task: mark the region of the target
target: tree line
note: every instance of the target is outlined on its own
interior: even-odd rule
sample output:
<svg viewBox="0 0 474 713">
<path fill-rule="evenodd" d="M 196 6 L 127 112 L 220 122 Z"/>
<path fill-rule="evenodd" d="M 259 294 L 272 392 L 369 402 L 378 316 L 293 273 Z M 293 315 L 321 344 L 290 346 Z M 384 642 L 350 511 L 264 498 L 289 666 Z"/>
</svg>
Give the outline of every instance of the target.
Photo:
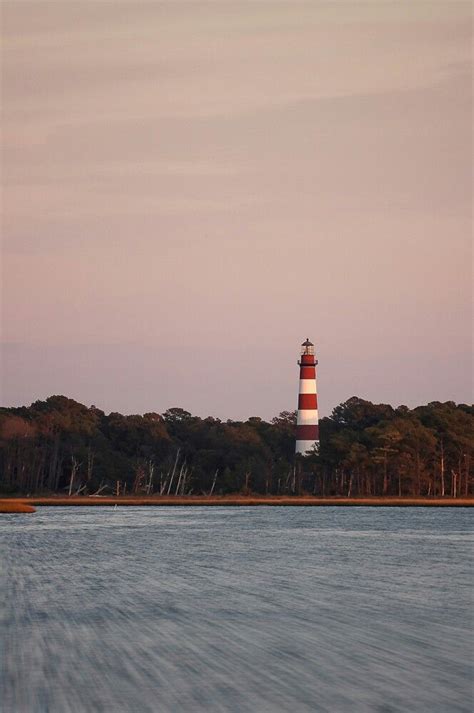
<svg viewBox="0 0 474 713">
<path fill-rule="evenodd" d="M 269 422 L 257 417 L 242 421 L 198 417 L 181 408 L 170 408 L 162 414 L 124 415 L 115 412 L 107 414 L 94 406 L 88 407 L 63 396 L 51 396 L 28 407 L 0 408 L 0 491 L 4 494 L 106 494 L 169 495 L 251 493 L 279 495 L 312 494 L 318 496 L 441 496 L 464 497 L 473 494 L 474 407 L 463 404 L 433 402 L 413 409 L 377 404 L 355 397 L 336 407 L 330 416 L 320 420 L 320 450 L 303 457 L 294 457 L 296 412 L 284 411 Z"/>
</svg>

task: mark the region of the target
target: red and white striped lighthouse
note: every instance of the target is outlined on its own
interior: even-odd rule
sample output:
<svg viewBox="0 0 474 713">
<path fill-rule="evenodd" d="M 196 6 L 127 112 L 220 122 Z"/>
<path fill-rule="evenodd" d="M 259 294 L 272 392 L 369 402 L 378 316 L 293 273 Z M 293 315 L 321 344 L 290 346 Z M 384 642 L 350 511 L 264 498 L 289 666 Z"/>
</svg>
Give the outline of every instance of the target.
<svg viewBox="0 0 474 713">
<path fill-rule="evenodd" d="M 297 418 L 296 441 L 296 454 L 300 454 L 304 455 L 314 447 L 319 448 L 319 430 L 316 377 L 316 367 L 318 361 L 315 357 L 314 345 L 307 338 L 301 348 L 301 360 L 297 362 L 300 366 L 300 373 L 298 407 Z"/>
</svg>

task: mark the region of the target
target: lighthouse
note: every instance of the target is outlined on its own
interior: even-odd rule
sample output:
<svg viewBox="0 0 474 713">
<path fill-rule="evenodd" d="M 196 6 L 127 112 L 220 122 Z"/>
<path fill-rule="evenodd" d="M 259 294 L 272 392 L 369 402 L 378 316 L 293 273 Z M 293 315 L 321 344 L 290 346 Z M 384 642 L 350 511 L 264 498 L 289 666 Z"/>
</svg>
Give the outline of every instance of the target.
<svg viewBox="0 0 474 713">
<path fill-rule="evenodd" d="M 307 338 L 301 347 L 301 358 L 298 362 L 300 369 L 299 391 L 298 404 L 296 438 L 296 454 L 304 455 L 315 447 L 319 448 L 319 429 L 316 380 L 316 366 L 319 362 L 315 358 L 315 352 L 313 343 Z"/>
</svg>

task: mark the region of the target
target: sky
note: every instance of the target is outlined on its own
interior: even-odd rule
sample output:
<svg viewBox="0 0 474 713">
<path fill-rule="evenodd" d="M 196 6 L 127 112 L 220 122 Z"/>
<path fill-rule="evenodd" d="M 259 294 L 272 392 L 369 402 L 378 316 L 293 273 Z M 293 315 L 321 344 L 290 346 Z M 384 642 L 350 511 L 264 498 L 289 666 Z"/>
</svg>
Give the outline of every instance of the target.
<svg viewBox="0 0 474 713">
<path fill-rule="evenodd" d="M 299 345 L 308 335 L 317 346 L 320 414 L 324 415 L 353 395 L 379 402 L 412 406 L 435 400 L 472 401 L 471 322 L 472 102 L 471 2 L 255 1 L 57 2 L 2 0 L 3 49 L 1 70 L 2 114 L 2 405 L 16 407 L 58 393 L 111 412 L 142 413 L 180 406 L 198 415 L 237 419 L 258 416 L 266 419 L 297 406 Z"/>
</svg>

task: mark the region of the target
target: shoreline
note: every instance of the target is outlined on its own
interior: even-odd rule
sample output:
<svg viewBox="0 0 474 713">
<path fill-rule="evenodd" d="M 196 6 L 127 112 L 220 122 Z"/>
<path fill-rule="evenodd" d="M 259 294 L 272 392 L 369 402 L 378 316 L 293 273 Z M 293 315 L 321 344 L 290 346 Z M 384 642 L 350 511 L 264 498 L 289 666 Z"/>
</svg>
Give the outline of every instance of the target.
<svg viewBox="0 0 474 713">
<path fill-rule="evenodd" d="M 76 496 L 22 497 L 0 498 L 0 513 L 3 505 L 11 512 L 11 507 L 26 505 L 39 507 L 43 506 L 82 507 L 86 506 L 99 507 L 123 506 L 127 507 L 140 506 L 150 507 L 191 506 L 227 506 L 234 507 L 257 506 L 326 507 L 330 506 L 349 507 L 474 507 L 474 497 L 461 497 L 457 498 L 447 497 L 371 497 L 349 498 L 333 497 L 295 496 L 243 496 L 239 495 L 219 496 L 155 496 Z"/>
</svg>

